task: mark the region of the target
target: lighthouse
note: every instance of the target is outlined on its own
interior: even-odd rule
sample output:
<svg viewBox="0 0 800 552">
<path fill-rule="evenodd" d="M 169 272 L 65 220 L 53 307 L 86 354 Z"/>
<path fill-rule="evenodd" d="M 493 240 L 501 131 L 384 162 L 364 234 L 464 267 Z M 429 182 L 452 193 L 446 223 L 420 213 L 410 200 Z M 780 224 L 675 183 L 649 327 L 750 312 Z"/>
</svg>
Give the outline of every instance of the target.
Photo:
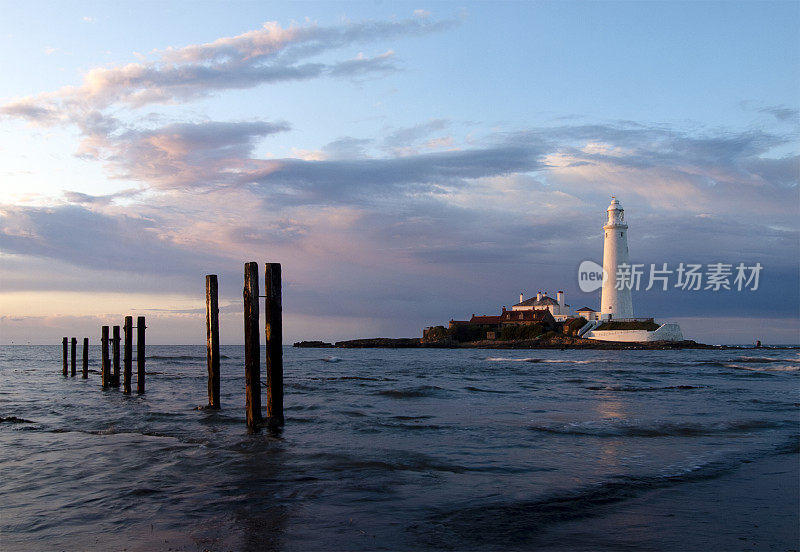
<svg viewBox="0 0 800 552">
<path fill-rule="evenodd" d="M 614 196 L 607 210 L 607 223 L 603 226 L 604 234 L 604 244 L 603 263 L 604 277 L 602 286 L 601 307 L 601 319 L 608 319 L 633 318 L 633 312 L 630 286 L 620 286 L 625 289 L 617 289 L 617 268 L 623 264 L 629 264 L 628 255 L 627 234 L 628 226 L 624 220 L 624 211 L 618 200 Z"/>
</svg>

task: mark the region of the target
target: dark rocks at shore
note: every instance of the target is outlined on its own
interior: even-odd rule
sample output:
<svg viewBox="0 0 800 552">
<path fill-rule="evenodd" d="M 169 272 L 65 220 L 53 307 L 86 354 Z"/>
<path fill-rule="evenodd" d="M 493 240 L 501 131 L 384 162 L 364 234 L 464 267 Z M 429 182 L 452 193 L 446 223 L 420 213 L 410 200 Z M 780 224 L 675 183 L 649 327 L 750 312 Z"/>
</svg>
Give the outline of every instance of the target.
<svg viewBox="0 0 800 552">
<path fill-rule="evenodd" d="M 341 341 L 335 343 L 335 347 L 340 348 L 418 348 L 422 346 L 419 338 L 369 338 L 367 339 L 360 339 Z"/>
<path fill-rule="evenodd" d="M 295 342 L 292 346 L 302 348 L 414 348 L 422 346 L 419 338 L 368 338 L 340 341 L 335 343 L 313 340 L 315 341 L 307 341 Z"/>
<path fill-rule="evenodd" d="M 333 348 L 334 346 L 332 343 L 320 341 L 301 341 L 293 343 L 293 347 L 308 348 Z"/>
<path fill-rule="evenodd" d="M 450 340 L 432 341 L 424 341 L 418 338 L 373 338 L 339 341 L 333 344 L 321 341 L 304 341 L 295 343 L 294 347 L 320 348 L 324 347 L 333 348 L 469 348 L 492 349 L 591 349 L 614 350 L 658 350 L 681 349 L 711 349 L 720 347 L 698 343 L 692 340 L 677 341 L 631 342 L 622 342 L 602 341 L 573 337 L 560 334 L 547 334 L 539 338 L 533 339 L 504 341 L 496 340 L 485 340 L 470 342 L 458 342 Z"/>
<path fill-rule="evenodd" d="M 29 420 L 24 419 L 13 416 L 9 416 L 11 417 L 0 417 L 0 423 L 22 423 L 29 424 L 36 423 Z"/>
</svg>

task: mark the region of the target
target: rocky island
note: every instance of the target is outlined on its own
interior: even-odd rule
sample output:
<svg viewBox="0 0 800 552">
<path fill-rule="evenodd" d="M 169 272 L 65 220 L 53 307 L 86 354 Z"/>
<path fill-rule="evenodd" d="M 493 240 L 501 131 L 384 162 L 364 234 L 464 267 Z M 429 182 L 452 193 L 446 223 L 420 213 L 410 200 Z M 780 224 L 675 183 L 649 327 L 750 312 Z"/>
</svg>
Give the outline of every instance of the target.
<svg viewBox="0 0 800 552">
<path fill-rule="evenodd" d="M 549 332 L 538 337 L 528 339 L 459 341 L 452 339 L 429 340 L 418 338 L 372 338 L 338 341 L 333 343 L 320 341 L 302 341 L 294 343 L 293 347 L 308 348 L 465 348 L 488 349 L 595 349 L 618 350 L 654 350 L 677 349 L 712 349 L 721 347 L 698 343 L 692 340 L 674 341 L 626 342 L 601 341 L 570 336 L 553 332 Z"/>
</svg>

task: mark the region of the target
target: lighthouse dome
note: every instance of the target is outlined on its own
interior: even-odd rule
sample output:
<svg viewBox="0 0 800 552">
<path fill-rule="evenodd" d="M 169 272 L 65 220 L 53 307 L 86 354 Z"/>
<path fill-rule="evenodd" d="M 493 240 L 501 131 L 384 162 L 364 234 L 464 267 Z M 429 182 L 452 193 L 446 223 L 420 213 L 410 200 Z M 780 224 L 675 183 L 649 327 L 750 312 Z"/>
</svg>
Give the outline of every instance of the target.
<svg viewBox="0 0 800 552">
<path fill-rule="evenodd" d="M 612 197 L 612 201 L 607 210 L 609 211 L 614 210 L 622 210 L 622 206 L 616 198 L 617 197 Z"/>
</svg>

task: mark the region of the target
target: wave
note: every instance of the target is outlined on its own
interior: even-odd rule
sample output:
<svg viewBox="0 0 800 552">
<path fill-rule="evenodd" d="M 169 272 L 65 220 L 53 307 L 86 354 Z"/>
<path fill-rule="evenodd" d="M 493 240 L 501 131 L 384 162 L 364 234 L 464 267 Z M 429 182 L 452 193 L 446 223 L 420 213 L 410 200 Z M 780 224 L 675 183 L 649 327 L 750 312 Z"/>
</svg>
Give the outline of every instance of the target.
<svg viewBox="0 0 800 552">
<path fill-rule="evenodd" d="M 367 457 L 325 452 L 309 455 L 311 459 L 322 461 L 329 470 L 337 472 L 367 471 L 390 472 L 404 471 L 428 473 L 435 472 L 463 473 L 469 470 L 465 467 L 441 461 L 435 457 L 420 453 L 407 451 L 385 457 L 371 458 Z"/>
<path fill-rule="evenodd" d="M 418 398 L 431 396 L 442 390 L 442 388 L 435 386 L 419 386 L 419 387 L 397 390 L 398 389 L 384 390 L 379 390 L 376 394 L 393 398 Z"/>
<path fill-rule="evenodd" d="M 495 357 L 488 357 L 483 360 L 493 362 L 530 362 L 532 363 L 541 362 L 542 359 L 534 358 L 530 357 L 526 358 L 517 358 Z"/>
<path fill-rule="evenodd" d="M 509 391 L 496 390 L 486 389 L 480 388 L 472 386 L 468 386 L 463 389 L 474 392 L 490 393 L 494 393 L 503 394 L 511 392 Z"/>
<path fill-rule="evenodd" d="M 359 418 L 368 416 L 367 414 L 361 411 L 355 410 L 342 410 L 344 411 L 339 411 L 340 414 L 350 417 L 359 417 Z"/>
<path fill-rule="evenodd" d="M 342 361 L 342 359 L 338 357 L 333 356 L 329 357 L 321 358 L 320 361 L 332 363 L 337 363 Z"/>
<path fill-rule="evenodd" d="M 800 371 L 800 365 L 767 366 L 747 366 L 735 364 L 726 364 L 725 367 L 730 369 L 743 370 L 755 372 L 793 372 Z"/>
<path fill-rule="evenodd" d="M 588 386 L 584 389 L 591 390 L 615 391 L 622 392 L 642 392 L 668 390 L 687 390 L 708 388 L 710 386 L 702 385 L 673 385 L 671 386 L 659 386 L 661 387 L 653 386 L 642 387 L 630 386 Z"/>
<path fill-rule="evenodd" d="M 733 362 L 748 363 L 788 363 L 793 364 L 800 365 L 800 359 L 775 358 L 773 357 L 756 357 L 742 356 L 736 358 L 732 360 Z"/>
<path fill-rule="evenodd" d="M 4 423 L 25 424 L 32 424 L 36 422 L 16 417 L 14 416 L 4 417 L 0 417 L 0 423 Z"/>
<path fill-rule="evenodd" d="M 779 423 L 762 420 L 747 420 L 730 422 L 698 423 L 687 422 L 683 423 L 657 421 L 648 423 L 642 423 L 636 420 L 604 421 L 575 422 L 570 424 L 548 425 L 533 425 L 528 428 L 536 432 L 562 435 L 582 435 L 600 437 L 663 437 L 674 436 L 687 437 L 731 433 L 744 433 L 764 429 L 779 427 Z"/>
<path fill-rule="evenodd" d="M 386 378 L 371 377 L 361 376 L 330 376 L 326 377 L 310 377 L 306 379 L 321 381 L 319 380 L 327 381 L 350 380 L 377 381 L 389 380 Z"/>
<path fill-rule="evenodd" d="M 407 423 L 383 421 L 377 423 L 378 426 L 388 428 L 400 430 L 411 430 L 415 431 L 428 430 L 437 430 L 448 429 L 444 426 L 435 424 L 425 424 L 417 422 L 415 423 Z"/>
<path fill-rule="evenodd" d="M 699 366 L 767 372 L 784 371 L 796 371 L 800 370 L 800 359 L 783 358 L 773 357 L 760 357 L 741 356 L 732 358 L 711 360 L 689 361 L 680 364 L 688 366 Z"/>
<path fill-rule="evenodd" d="M 747 459 L 728 461 L 718 461 L 682 469 L 676 469 L 671 473 L 655 475 L 620 475 L 595 484 L 549 494 L 529 500 L 513 500 L 460 508 L 442 509 L 418 525 L 412 526 L 412 530 L 422 542 L 419 548 L 470 549 L 493 549 L 493 543 L 502 542 L 508 547 L 515 549 L 528 549 L 534 540 L 550 525 L 594 515 L 600 508 L 637 497 L 650 491 L 717 478 L 736 469 Z"/>
<path fill-rule="evenodd" d="M 581 364 L 589 364 L 596 361 L 588 360 L 555 359 L 543 359 L 530 357 L 522 358 L 492 357 L 488 357 L 483 360 L 491 362 L 516 362 L 539 363 L 558 363 Z"/>
<path fill-rule="evenodd" d="M 319 410 L 321 406 L 317 405 L 306 405 L 296 404 L 294 405 L 289 405 L 284 408 L 284 410 L 288 410 L 290 411 L 294 410 L 301 411 L 306 411 Z"/>
<path fill-rule="evenodd" d="M 151 360 L 181 361 L 207 361 L 207 355 L 149 355 L 144 358 Z M 221 354 L 219 359 L 230 359 L 231 357 L 226 356 Z"/>
</svg>

